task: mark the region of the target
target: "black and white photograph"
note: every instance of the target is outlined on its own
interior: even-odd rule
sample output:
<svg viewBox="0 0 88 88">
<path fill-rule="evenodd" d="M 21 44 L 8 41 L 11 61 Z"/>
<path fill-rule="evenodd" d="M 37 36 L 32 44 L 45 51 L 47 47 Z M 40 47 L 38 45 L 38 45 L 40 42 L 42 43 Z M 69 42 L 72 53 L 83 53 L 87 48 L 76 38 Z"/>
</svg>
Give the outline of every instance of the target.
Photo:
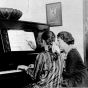
<svg viewBox="0 0 88 88">
<path fill-rule="evenodd" d="M 0 0 L 0 88 L 88 88 L 88 0 Z"/>
</svg>

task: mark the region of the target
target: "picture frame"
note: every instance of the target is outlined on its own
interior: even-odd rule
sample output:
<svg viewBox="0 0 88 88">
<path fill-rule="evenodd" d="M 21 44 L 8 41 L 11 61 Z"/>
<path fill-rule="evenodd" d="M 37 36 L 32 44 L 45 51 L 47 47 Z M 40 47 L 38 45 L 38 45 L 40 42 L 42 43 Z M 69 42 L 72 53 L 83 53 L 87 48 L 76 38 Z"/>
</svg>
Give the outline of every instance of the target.
<svg viewBox="0 0 88 88">
<path fill-rule="evenodd" d="M 58 2 L 54 3 L 46 4 L 46 16 L 47 24 L 52 27 L 53 26 L 62 26 L 62 15 L 61 6 L 61 2 Z"/>
</svg>

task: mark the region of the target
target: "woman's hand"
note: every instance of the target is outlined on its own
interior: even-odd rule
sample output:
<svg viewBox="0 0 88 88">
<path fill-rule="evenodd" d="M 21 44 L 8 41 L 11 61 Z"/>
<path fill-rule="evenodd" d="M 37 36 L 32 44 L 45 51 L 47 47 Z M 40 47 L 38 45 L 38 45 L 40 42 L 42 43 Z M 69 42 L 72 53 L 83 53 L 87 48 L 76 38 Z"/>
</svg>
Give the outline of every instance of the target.
<svg viewBox="0 0 88 88">
<path fill-rule="evenodd" d="M 16 68 L 19 70 L 25 70 L 25 72 L 28 68 L 29 67 L 24 65 L 20 65 Z"/>
<path fill-rule="evenodd" d="M 63 86 L 61 87 L 72 87 L 73 86 L 71 82 L 71 80 L 67 79 L 64 80 L 59 84 Z M 70 85 L 69 83 L 70 80 Z"/>
<path fill-rule="evenodd" d="M 56 51 L 56 53 L 60 54 L 60 50 L 58 46 L 57 46 L 55 42 L 53 42 L 52 48 L 52 52 L 55 53 Z"/>
<path fill-rule="evenodd" d="M 27 41 L 29 46 L 33 49 L 35 50 L 36 48 L 35 44 L 31 41 L 25 40 Z"/>
<path fill-rule="evenodd" d="M 34 68 L 34 64 L 31 64 L 27 67 L 30 68 Z"/>
</svg>

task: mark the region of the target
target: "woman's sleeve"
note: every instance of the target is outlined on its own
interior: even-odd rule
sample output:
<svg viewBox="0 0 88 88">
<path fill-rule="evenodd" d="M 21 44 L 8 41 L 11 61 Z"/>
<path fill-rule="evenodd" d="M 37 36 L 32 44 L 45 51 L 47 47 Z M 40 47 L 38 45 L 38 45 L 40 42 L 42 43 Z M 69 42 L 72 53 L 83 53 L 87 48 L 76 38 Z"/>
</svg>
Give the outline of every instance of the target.
<svg viewBox="0 0 88 88">
<path fill-rule="evenodd" d="M 43 53 L 39 53 L 36 58 L 34 65 L 34 70 L 33 70 L 29 68 L 27 70 L 27 74 L 29 74 L 33 80 L 37 80 L 35 79 L 39 80 L 39 77 L 43 67 L 43 61 L 44 63 L 43 57 L 44 59 L 44 54 Z"/>
<path fill-rule="evenodd" d="M 43 63 L 43 59 L 44 57 L 43 53 L 40 53 L 36 58 L 36 60 L 34 66 L 34 76 L 35 80 L 36 78 L 41 72 L 42 67 Z"/>
<path fill-rule="evenodd" d="M 76 65 L 78 57 L 74 52 L 70 52 L 68 56 L 67 55 L 66 66 L 66 72 L 63 73 L 63 76 L 67 77 L 71 77 L 75 71 L 76 69 Z"/>
</svg>

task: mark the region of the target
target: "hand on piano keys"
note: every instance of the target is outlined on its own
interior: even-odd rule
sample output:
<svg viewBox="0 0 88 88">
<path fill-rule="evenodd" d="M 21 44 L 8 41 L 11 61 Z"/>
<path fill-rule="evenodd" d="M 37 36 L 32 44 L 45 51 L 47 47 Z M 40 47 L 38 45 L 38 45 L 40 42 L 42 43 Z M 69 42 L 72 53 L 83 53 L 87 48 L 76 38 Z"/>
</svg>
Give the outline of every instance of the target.
<svg viewBox="0 0 88 88">
<path fill-rule="evenodd" d="M 25 70 L 25 72 L 28 68 L 28 66 L 24 65 L 20 65 L 16 68 L 19 70 Z"/>
<path fill-rule="evenodd" d="M 23 70 L 27 71 L 27 69 L 32 68 L 34 68 L 34 64 L 30 64 L 29 66 L 24 65 L 20 65 L 16 68 L 19 70 Z"/>
<path fill-rule="evenodd" d="M 30 68 L 34 68 L 34 64 L 31 64 L 27 67 Z"/>
</svg>

